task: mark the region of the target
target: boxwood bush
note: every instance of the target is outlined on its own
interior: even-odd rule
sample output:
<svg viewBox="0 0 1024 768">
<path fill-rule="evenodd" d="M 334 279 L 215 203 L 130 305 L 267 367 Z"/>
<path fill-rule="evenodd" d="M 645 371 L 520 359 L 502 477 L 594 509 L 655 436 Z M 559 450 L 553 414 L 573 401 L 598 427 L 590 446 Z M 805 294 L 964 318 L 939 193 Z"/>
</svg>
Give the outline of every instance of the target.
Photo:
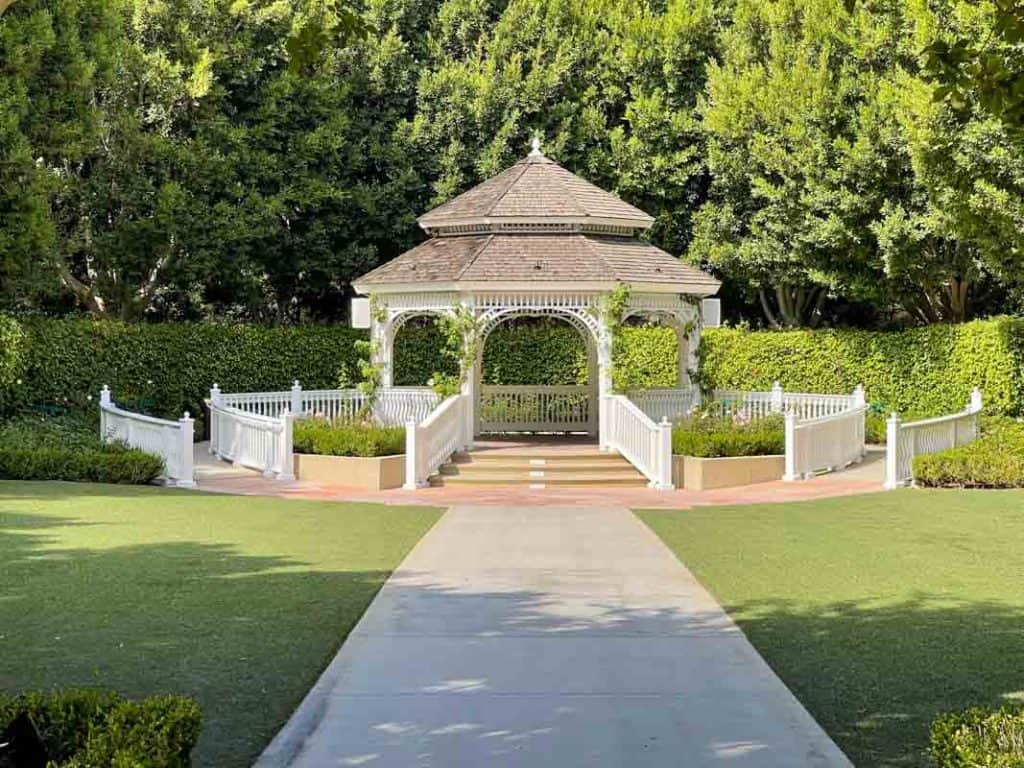
<svg viewBox="0 0 1024 768">
<path fill-rule="evenodd" d="M 0 423 L 0 479 L 17 480 L 52 480 L 131 484 L 148 484 L 157 479 L 163 470 L 163 461 L 156 456 L 116 444 L 103 444 L 98 437 L 98 420 L 91 414 L 70 412 L 58 415 L 30 411 Z"/>
<path fill-rule="evenodd" d="M 375 457 L 405 454 L 405 427 L 384 427 L 369 423 L 342 421 L 331 421 L 320 418 L 309 418 L 296 421 L 294 425 L 294 452 L 302 454 L 313 454 L 338 456 Z"/>
<path fill-rule="evenodd" d="M 936 719 L 932 725 L 930 743 L 930 755 L 936 768 L 1019 768 L 1024 765 L 1024 708 L 1014 706 L 995 710 L 978 707 L 961 712 L 945 714 Z"/>
<path fill-rule="evenodd" d="M 982 420 L 980 437 L 975 442 L 939 453 L 916 456 L 913 461 L 913 472 L 916 484 L 926 487 L 988 488 L 1024 488 L 1024 424 L 1008 418 L 991 418 Z"/>
<path fill-rule="evenodd" d="M 773 416 L 747 423 L 738 422 L 734 418 L 702 414 L 678 423 L 673 429 L 673 454 L 706 458 L 769 455 L 785 454 L 784 422 L 781 416 Z"/>
<path fill-rule="evenodd" d="M 200 734 L 201 715 L 198 705 L 192 699 L 176 696 L 160 696 L 137 701 L 126 700 L 113 693 L 90 690 L 71 690 L 57 693 L 26 693 L 16 696 L 0 695 L 0 731 L 23 712 L 27 712 L 38 731 L 53 765 L 59 768 L 97 768 L 101 766 L 145 766 L 149 768 L 186 768 L 191 765 L 190 754 Z"/>
</svg>

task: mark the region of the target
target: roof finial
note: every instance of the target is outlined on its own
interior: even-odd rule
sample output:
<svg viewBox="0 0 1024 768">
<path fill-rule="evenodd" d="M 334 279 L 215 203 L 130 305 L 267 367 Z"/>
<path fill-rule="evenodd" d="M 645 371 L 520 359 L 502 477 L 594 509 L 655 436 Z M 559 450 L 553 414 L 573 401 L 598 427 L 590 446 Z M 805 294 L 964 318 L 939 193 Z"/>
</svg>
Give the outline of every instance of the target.
<svg viewBox="0 0 1024 768">
<path fill-rule="evenodd" d="M 541 149 L 541 141 L 539 137 L 535 136 L 531 140 L 531 147 L 530 156 L 543 156 Z"/>
</svg>

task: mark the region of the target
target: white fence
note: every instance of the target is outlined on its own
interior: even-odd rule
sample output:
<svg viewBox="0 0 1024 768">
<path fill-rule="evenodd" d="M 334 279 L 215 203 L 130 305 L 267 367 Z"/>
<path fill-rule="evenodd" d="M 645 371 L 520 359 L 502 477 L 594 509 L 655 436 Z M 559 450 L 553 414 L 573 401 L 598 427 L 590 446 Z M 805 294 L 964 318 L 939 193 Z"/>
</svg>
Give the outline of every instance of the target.
<svg viewBox="0 0 1024 768">
<path fill-rule="evenodd" d="M 788 412 L 785 417 L 785 472 L 783 479 L 789 481 L 808 478 L 822 470 L 835 470 L 861 461 L 865 452 L 865 420 L 866 406 L 862 401 L 858 405 L 838 413 L 808 420 L 800 420 L 795 412 Z"/>
<path fill-rule="evenodd" d="M 616 450 L 648 478 L 652 487 L 668 490 L 673 488 L 672 477 L 672 426 L 666 419 L 657 424 L 631 400 L 623 395 L 605 396 L 604 414 L 608 423 L 603 425 L 602 436 L 605 446 Z"/>
<path fill-rule="evenodd" d="M 479 410 L 479 428 L 481 432 L 528 432 L 547 431 L 585 432 L 597 433 L 596 412 L 591 406 L 592 389 L 585 385 L 481 385 Z"/>
<path fill-rule="evenodd" d="M 410 420 L 406 425 L 406 479 L 404 487 L 409 490 L 427 486 L 429 477 L 456 451 L 469 445 L 471 440 L 470 402 L 468 396 L 460 394 L 448 397 L 421 422 Z"/>
<path fill-rule="evenodd" d="M 293 479 L 293 427 L 294 417 L 286 410 L 279 416 L 267 416 L 246 412 L 234 407 L 224 405 L 219 398 L 219 392 L 212 391 L 209 403 L 210 423 L 210 452 L 221 459 L 262 472 L 267 477 L 275 476 L 281 480 Z"/>
<path fill-rule="evenodd" d="M 889 489 L 913 483 L 913 458 L 917 455 L 935 453 L 972 442 L 978 437 L 978 418 L 982 408 L 982 396 L 980 390 L 975 388 L 964 411 L 955 414 L 907 423 L 903 423 L 898 415 L 893 413 L 887 422 L 886 471 L 885 487 Z"/>
<path fill-rule="evenodd" d="M 761 418 L 774 414 L 793 414 L 800 420 L 816 419 L 837 414 L 856 407 L 858 400 L 863 402 L 863 388 L 859 387 L 850 395 L 786 392 L 776 381 L 770 391 L 750 392 L 731 390 L 714 390 L 712 397 L 713 402 L 718 403 L 724 412 L 749 420 Z"/>
<path fill-rule="evenodd" d="M 277 392 L 235 393 L 229 394 L 221 393 L 216 383 L 211 391 L 211 401 L 218 392 L 222 405 L 255 415 L 279 418 L 286 410 L 297 417 L 318 416 L 333 420 L 354 418 L 365 409 L 369 398 L 358 389 L 324 390 L 303 390 L 297 380 L 289 391 Z M 404 425 L 409 420 L 422 421 L 436 406 L 441 398 L 427 387 L 391 388 L 381 388 L 376 394 L 372 414 L 376 421 L 386 426 Z"/>
<path fill-rule="evenodd" d="M 648 417 L 657 422 L 664 420 L 674 422 L 682 420 L 689 416 L 694 409 L 700 405 L 701 399 L 701 392 L 696 386 L 687 388 L 665 388 L 641 390 L 630 394 L 630 398 Z"/>
<path fill-rule="evenodd" d="M 178 421 L 159 419 L 119 408 L 113 403 L 108 385 L 100 391 L 100 438 L 107 442 L 117 441 L 160 457 L 164 464 L 164 473 L 169 485 L 184 487 L 194 487 L 193 448 L 194 422 L 187 411 Z"/>
</svg>

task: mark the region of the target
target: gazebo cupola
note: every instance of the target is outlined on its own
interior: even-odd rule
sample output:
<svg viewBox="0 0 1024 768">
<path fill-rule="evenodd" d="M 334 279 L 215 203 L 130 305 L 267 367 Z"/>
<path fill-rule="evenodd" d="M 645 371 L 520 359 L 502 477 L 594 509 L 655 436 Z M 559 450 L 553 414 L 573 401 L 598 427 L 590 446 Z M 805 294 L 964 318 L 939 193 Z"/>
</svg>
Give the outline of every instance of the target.
<svg viewBox="0 0 1024 768">
<path fill-rule="evenodd" d="M 719 281 L 638 237 L 653 224 L 653 217 L 566 170 L 543 154 L 535 139 L 531 153 L 513 166 L 418 218 L 429 239 L 355 281 L 354 287 L 361 295 L 373 294 L 381 311 L 371 321 L 371 332 L 384 386 L 391 386 L 393 337 L 410 316 L 445 313 L 460 305 L 476 314 L 483 338 L 505 319 L 524 316 L 549 316 L 568 321 L 582 333 L 592 354 L 596 398 L 611 392 L 611 336 L 598 309 L 604 297 L 624 283 L 631 289 L 627 315 L 653 315 L 675 326 L 680 344 L 680 385 L 688 384 L 700 333 L 700 299 L 717 293 Z M 480 360 L 464 385 L 463 392 L 478 403 Z"/>
</svg>

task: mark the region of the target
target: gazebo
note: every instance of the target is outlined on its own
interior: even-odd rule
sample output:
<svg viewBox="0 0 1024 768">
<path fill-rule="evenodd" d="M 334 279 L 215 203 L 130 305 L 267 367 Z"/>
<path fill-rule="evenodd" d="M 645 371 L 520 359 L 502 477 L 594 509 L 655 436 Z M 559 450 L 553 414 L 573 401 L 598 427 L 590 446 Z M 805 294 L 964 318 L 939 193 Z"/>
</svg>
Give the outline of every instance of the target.
<svg viewBox="0 0 1024 768">
<path fill-rule="evenodd" d="M 679 388 L 688 389 L 699 343 L 701 299 L 717 293 L 720 282 L 639 237 L 653 224 L 653 217 L 566 170 L 542 153 L 536 139 L 530 153 L 516 164 L 417 219 L 429 239 L 353 282 L 357 293 L 371 296 L 370 335 L 375 363 L 380 367 L 382 387 L 392 386 L 394 340 L 401 327 L 412 317 L 460 312 L 472 314 L 478 330 L 477 358 L 462 382 L 462 394 L 471 406 L 465 414 L 467 443 L 476 435 L 493 431 L 585 431 L 605 434 L 608 418 L 603 402 L 611 393 L 612 336 L 605 306 L 620 286 L 628 287 L 628 301 L 619 321 L 642 315 L 674 326 L 679 344 Z M 563 320 L 577 329 L 586 342 L 591 373 L 586 391 L 556 391 L 545 387 L 519 388 L 482 387 L 480 376 L 486 337 L 498 325 L 513 318 L 541 316 Z M 514 421 L 501 420 L 502 404 L 516 404 Z"/>
</svg>

